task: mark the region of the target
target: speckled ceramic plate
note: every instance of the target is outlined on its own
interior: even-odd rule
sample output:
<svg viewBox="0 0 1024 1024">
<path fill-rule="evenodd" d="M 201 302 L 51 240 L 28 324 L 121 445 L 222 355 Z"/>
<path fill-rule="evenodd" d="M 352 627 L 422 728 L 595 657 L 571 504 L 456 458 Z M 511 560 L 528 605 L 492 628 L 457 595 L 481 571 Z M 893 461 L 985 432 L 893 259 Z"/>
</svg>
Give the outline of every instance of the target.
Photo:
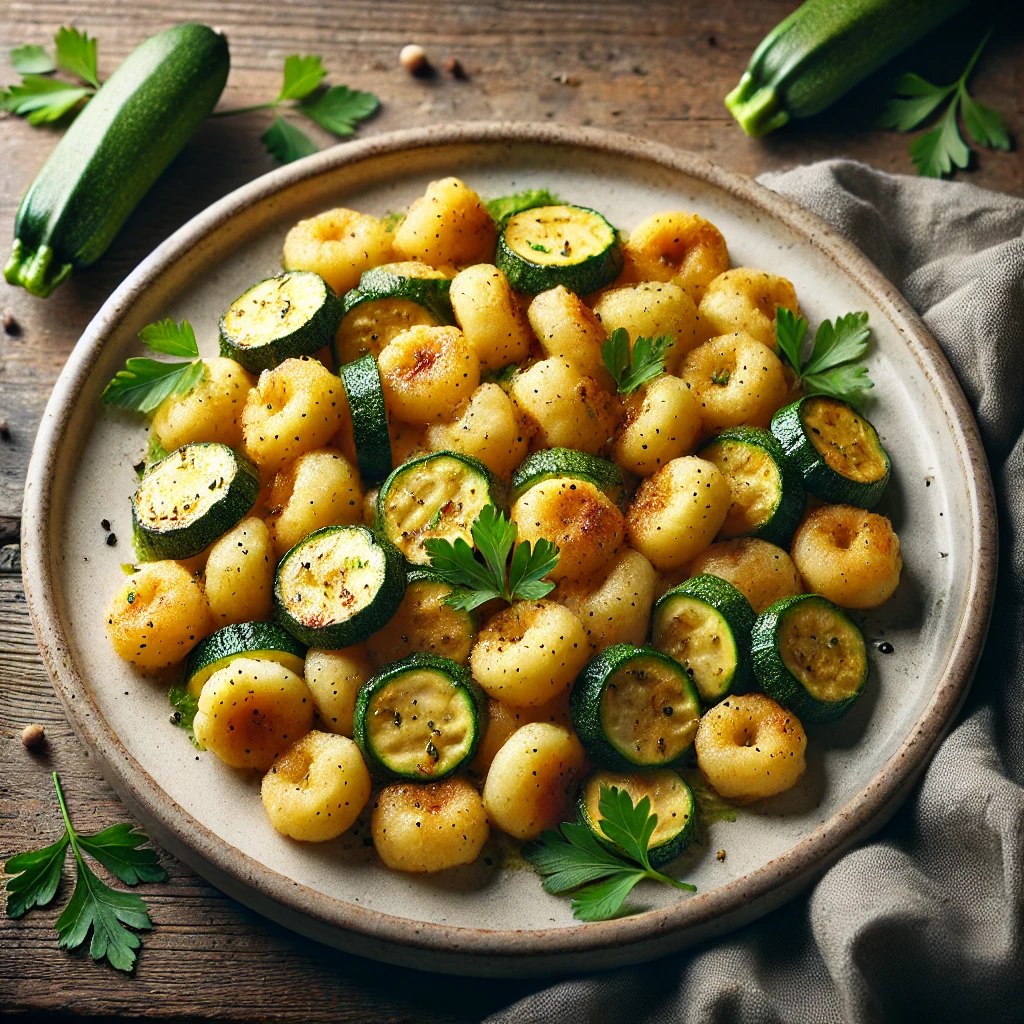
<svg viewBox="0 0 1024 1024">
<path fill-rule="evenodd" d="M 626 136 L 545 125 L 458 125 L 403 132 L 346 143 L 257 179 L 206 210 L 156 249 L 109 299 L 78 343 L 50 398 L 30 466 L 24 507 L 23 566 L 31 613 L 56 691 L 82 741 L 97 755 L 110 782 L 160 843 L 224 891 L 281 923 L 347 951 L 426 969 L 488 975 L 524 975 L 606 967 L 648 959 L 727 930 L 766 912 L 805 887 L 847 848 L 883 823 L 926 763 L 965 695 L 984 638 L 994 586 L 996 530 L 988 473 L 971 413 L 945 359 L 907 303 L 866 259 L 816 218 L 751 181 L 723 172 L 700 158 Z M 119 584 L 126 547 L 107 548 L 99 521 L 107 517 L 120 537 L 130 538 L 129 500 L 146 434 L 143 424 L 100 412 L 99 391 L 128 355 L 139 354 L 138 329 L 159 317 L 190 318 L 205 354 L 215 354 L 217 317 L 248 285 L 277 271 L 284 232 L 299 217 L 339 204 L 379 214 L 406 206 L 431 179 L 456 173 L 487 198 L 532 186 L 548 186 L 567 200 L 598 208 L 625 230 L 661 209 L 685 208 L 712 218 L 727 239 L 734 264 L 765 268 L 791 278 L 811 322 L 853 310 L 869 310 L 877 342 L 869 359 L 878 397 L 872 416 L 893 458 L 894 471 L 885 506 L 901 537 L 906 568 L 895 599 L 865 620 L 865 633 L 893 644 L 893 655 L 874 654 L 869 690 L 850 715 L 837 724 L 810 729 L 809 768 L 799 788 L 711 826 L 678 866 L 699 890 L 694 896 L 651 885 L 634 894 L 642 912 L 606 923 L 574 923 L 567 900 L 546 895 L 535 876 L 497 843 L 486 861 L 439 877 L 412 877 L 385 870 L 357 834 L 323 845 L 300 845 L 275 834 L 261 808 L 257 783 L 194 751 L 181 731 L 169 724 L 165 688 L 134 674 L 109 648 L 102 624 L 104 603 Z"/>
</svg>

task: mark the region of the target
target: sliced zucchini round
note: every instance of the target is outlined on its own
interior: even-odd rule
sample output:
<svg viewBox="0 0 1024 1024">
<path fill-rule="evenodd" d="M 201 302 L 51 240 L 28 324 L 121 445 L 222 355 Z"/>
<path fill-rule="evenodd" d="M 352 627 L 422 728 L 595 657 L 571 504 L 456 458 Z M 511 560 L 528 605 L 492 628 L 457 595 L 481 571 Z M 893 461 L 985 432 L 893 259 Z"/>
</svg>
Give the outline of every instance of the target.
<svg viewBox="0 0 1024 1024">
<path fill-rule="evenodd" d="M 385 479 L 392 470 L 393 460 L 383 389 L 376 359 L 371 355 L 367 355 L 341 367 L 339 374 L 346 392 L 353 429 L 353 436 L 360 476 L 364 484 L 373 484 Z"/>
<path fill-rule="evenodd" d="M 785 456 L 778 440 L 769 432 L 755 427 L 737 426 L 726 430 L 705 442 L 698 450 L 700 457 L 713 463 L 724 475 L 730 487 L 731 503 L 726 519 L 717 538 L 724 540 L 747 536 L 755 536 L 787 549 L 803 515 L 806 499 L 800 472 Z"/>
<path fill-rule="evenodd" d="M 402 600 L 406 581 L 405 566 L 400 551 L 365 526 L 326 526 L 310 534 L 287 552 L 277 567 L 274 586 L 274 613 L 279 624 L 307 647 L 338 649 L 363 642 L 392 618 Z"/>
<path fill-rule="evenodd" d="M 764 692 L 804 721 L 813 722 L 831 721 L 846 713 L 862 692 L 869 670 L 866 646 L 861 632 L 844 611 L 818 594 L 801 594 L 780 599 L 768 607 L 757 619 L 752 632 L 752 655 L 754 671 Z"/>
<path fill-rule="evenodd" d="M 623 257 L 615 229 L 601 214 L 591 209 L 572 205 L 556 205 L 535 208 L 515 214 L 506 221 L 498 237 L 495 262 L 504 272 L 512 288 L 516 291 L 537 294 L 560 285 L 577 294 L 587 294 L 610 284 L 623 269 Z"/>
<path fill-rule="evenodd" d="M 418 781 L 442 779 L 472 760 L 487 720 L 486 703 L 483 693 L 463 666 L 445 658 L 423 653 L 416 653 L 391 664 L 364 684 L 357 695 L 354 713 L 354 737 L 371 767 L 379 774 Z"/>
<path fill-rule="evenodd" d="M 454 541 L 458 536 L 473 546 L 471 527 L 482 509 L 488 504 L 505 509 L 504 489 L 499 479 L 477 458 L 450 451 L 437 451 L 411 459 L 394 470 L 381 487 L 377 498 L 376 523 L 378 531 L 400 549 L 410 563 L 424 565 L 430 562 L 423 542 L 431 537 Z"/>
<path fill-rule="evenodd" d="M 187 656 L 184 667 L 184 677 L 189 693 L 197 699 L 200 695 L 204 684 L 211 675 L 238 657 L 260 661 L 275 661 L 299 676 L 303 675 L 306 648 L 277 624 L 263 622 L 229 624 L 201 641 Z"/>
<path fill-rule="evenodd" d="M 679 662 L 694 682 L 701 698 L 706 703 L 716 702 L 734 690 L 746 688 L 751 673 L 750 638 L 756 615 L 748 600 L 735 586 L 717 576 L 701 574 L 668 591 L 655 603 L 652 618 L 652 643 L 655 648 Z"/>
<path fill-rule="evenodd" d="M 352 361 L 368 353 L 375 355 L 399 333 L 414 326 L 454 325 L 455 320 L 448 294 L 452 280 L 443 272 L 422 263 L 408 262 L 381 265 L 364 272 L 357 287 L 346 293 L 343 299 L 343 317 L 335 339 L 334 353 L 337 363 Z"/>
<path fill-rule="evenodd" d="M 628 792 L 635 806 L 645 797 L 649 799 L 651 812 L 657 816 L 657 824 L 649 840 L 648 854 L 652 867 L 659 867 L 678 857 L 687 847 L 695 836 L 697 815 L 694 797 L 689 785 L 672 769 L 660 769 L 647 772 L 626 774 L 604 770 L 595 771 L 582 785 L 577 804 L 577 819 L 603 844 L 615 846 L 600 827 L 601 815 L 599 807 L 602 787 L 615 788 Z"/>
<path fill-rule="evenodd" d="M 601 767 L 629 771 L 639 768 L 661 768 L 679 761 L 692 745 L 700 719 L 700 706 L 698 692 L 686 671 L 677 661 L 657 650 L 620 643 L 599 653 L 586 664 L 574 683 L 570 697 L 570 711 L 574 729 L 593 760 Z"/>
<path fill-rule="evenodd" d="M 247 457 L 223 444 L 212 442 L 198 442 L 185 445 L 155 463 L 140 481 L 132 502 L 133 532 L 136 552 L 140 560 L 185 559 L 198 554 L 242 520 L 254 506 L 260 487 L 259 472 Z"/>
<path fill-rule="evenodd" d="M 551 448 L 538 451 L 527 457 L 514 472 L 511 479 L 511 499 L 513 503 L 527 490 L 546 479 L 566 477 L 585 480 L 593 484 L 624 510 L 626 505 L 626 489 L 623 474 L 620 468 L 612 462 L 578 450 L 566 448 Z"/>
<path fill-rule="evenodd" d="M 872 424 L 847 403 L 829 396 L 811 395 L 779 410 L 772 419 L 771 430 L 779 441 L 786 456 L 800 472 L 806 490 L 823 501 L 871 509 L 878 503 L 890 478 L 891 462 Z"/>
<path fill-rule="evenodd" d="M 312 355 L 332 343 L 342 318 L 342 302 L 328 284 L 317 274 L 307 271 L 288 271 L 254 285 L 233 302 L 220 320 L 220 354 L 233 359 L 253 373 L 272 368 L 288 358 Z"/>
</svg>

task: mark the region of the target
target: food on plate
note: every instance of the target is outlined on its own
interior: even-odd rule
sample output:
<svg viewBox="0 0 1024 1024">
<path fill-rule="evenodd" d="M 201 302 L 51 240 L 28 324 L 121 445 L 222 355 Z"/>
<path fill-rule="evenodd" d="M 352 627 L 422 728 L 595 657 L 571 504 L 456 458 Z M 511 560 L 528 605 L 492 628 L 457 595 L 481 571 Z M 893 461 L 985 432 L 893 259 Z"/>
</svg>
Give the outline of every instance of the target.
<svg viewBox="0 0 1024 1024">
<path fill-rule="evenodd" d="M 868 646 L 851 609 L 875 608 L 893 595 L 902 571 L 899 541 L 888 519 L 876 512 L 892 470 L 878 432 L 831 375 L 801 377 L 796 291 L 784 277 L 751 268 L 730 269 L 726 241 L 711 222 L 685 210 L 655 214 L 625 236 L 590 206 L 563 203 L 540 189 L 487 206 L 465 182 L 449 178 L 432 183 L 392 234 L 370 215 L 340 208 L 302 222 L 288 233 L 283 265 L 230 304 L 220 324 L 224 356 L 197 361 L 193 383 L 153 401 L 155 441 L 177 446 L 146 461 L 133 503 L 139 565 L 112 600 L 106 623 L 115 650 L 143 673 L 180 665 L 198 744 L 229 767 L 261 773 L 265 812 L 281 835 L 307 842 L 332 840 L 370 806 L 372 840 L 385 866 L 405 872 L 438 872 L 473 862 L 495 829 L 511 838 L 626 855 L 630 828 L 646 836 L 646 875 L 686 888 L 654 870 L 678 857 L 698 834 L 702 784 L 735 804 L 770 798 L 798 784 L 805 771 L 805 721 L 821 729 L 856 704 L 869 673 Z M 823 334 L 865 337 L 865 315 L 853 314 Z M 628 828 L 604 817 L 632 811 Z"/>
</svg>

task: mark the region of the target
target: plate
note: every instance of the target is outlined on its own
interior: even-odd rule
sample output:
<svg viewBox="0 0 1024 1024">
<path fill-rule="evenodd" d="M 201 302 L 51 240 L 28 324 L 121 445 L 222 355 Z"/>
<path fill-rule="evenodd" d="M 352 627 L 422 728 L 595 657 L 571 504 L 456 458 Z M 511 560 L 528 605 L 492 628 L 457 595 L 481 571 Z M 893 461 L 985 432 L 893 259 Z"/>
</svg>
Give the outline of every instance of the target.
<svg viewBox="0 0 1024 1024">
<path fill-rule="evenodd" d="M 55 689 L 81 741 L 96 754 L 109 781 L 157 842 L 224 891 L 288 927 L 352 953 L 429 970 L 491 976 L 521 976 L 610 967 L 660 956 L 752 920 L 807 886 L 850 845 L 884 823 L 927 762 L 965 696 L 984 639 L 994 588 L 996 533 L 990 477 L 970 409 L 940 350 L 909 306 L 866 258 L 815 217 L 751 181 L 724 172 L 698 157 L 623 135 L 553 126 L 467 124 L 417 129 L 345 143 L 264 176 L 216 203 L 161 244 L 110 297 L 79 341 L 50 398 L 35 445 L 24 496 L 23 565 L 30 612 Z M 299 844 L 275 834 L 260 806 L 257 783 L 196 752 L 169 720 L 165 688 L 137 675 L 111 651 L 102 626 L 104 605 L 119 583 L 127 547 L 107 548 L 100 520 L 108 518 L 119 537 L 131 537 L 129 503 L 147 428 L 132 418 L 100 414 L 100 390 L 129 355 L 140 354 L 137 331 L 159 317 L 189 318 L 205 354 L 215 354 L 218 316 L 248 285 L 277 271 L 284 232 L 299 217 L 339 204 L 379 214 L 405 207 L 432 178 L 458 174 L 486 198 L 545 185 L 569 201 L 596 207 L 625 230 L 661 209 L 691 209 L 715 221 L 728 241 L 733 261 L 790 277 L 811 323 L 852 310 L 868 310 L 876 339 L 868 364 L 879 395 L 871 415 L 892 456 L 894 471 L 884 507 L 901 537 L 905 566 L 898 593 L 879 613 L 865 616 L 865 635 L 892 643 L 893 654 L 875 653 L 867 693 L 849 716 L 834 725 L 810 728 L 809 769 L 797 789 L 739 813 L 735 822 L 717 820 L 677 866 L 700 890 L 692 896 L 649 884 L 634 893 L 641 913 L 584 925 L 572 919 L 568 900 L 543 893 L 537 876 L 500 841 L 474 866 L 431 878 L 392 873 L 375 860 L 363 833 L 325 844 Z"/>
</svg>

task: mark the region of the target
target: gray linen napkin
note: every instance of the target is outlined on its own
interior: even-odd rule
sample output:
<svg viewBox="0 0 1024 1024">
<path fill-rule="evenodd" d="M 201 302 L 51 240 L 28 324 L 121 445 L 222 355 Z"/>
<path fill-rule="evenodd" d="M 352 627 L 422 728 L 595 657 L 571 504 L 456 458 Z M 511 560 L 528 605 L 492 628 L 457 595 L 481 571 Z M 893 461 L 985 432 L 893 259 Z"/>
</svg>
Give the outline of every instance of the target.
<svg viewBox="0 0 1024 1024">
<path fill-rule="evenodd" d="M 978 417 L 996 486 L 1000 519 L 1001 561 L 995 612 L 986 649 L 966 707 L 908 802 L 879 836 L 840 859 L 811 892 L 755 923 L 711 944 L 648 965 L 567 980 L 522 999 L 489 1020 L 519 1024 L 529 1021 L 729 1022 L 1024 1021 L 1024 565 L 1024 201 L 963 184 L 884 174 L 858 163 L 836 160 L 762 176 L 761 183 L 811 209 L 860 247 L 914 305 L 945 351 Z"/>
</svg>

